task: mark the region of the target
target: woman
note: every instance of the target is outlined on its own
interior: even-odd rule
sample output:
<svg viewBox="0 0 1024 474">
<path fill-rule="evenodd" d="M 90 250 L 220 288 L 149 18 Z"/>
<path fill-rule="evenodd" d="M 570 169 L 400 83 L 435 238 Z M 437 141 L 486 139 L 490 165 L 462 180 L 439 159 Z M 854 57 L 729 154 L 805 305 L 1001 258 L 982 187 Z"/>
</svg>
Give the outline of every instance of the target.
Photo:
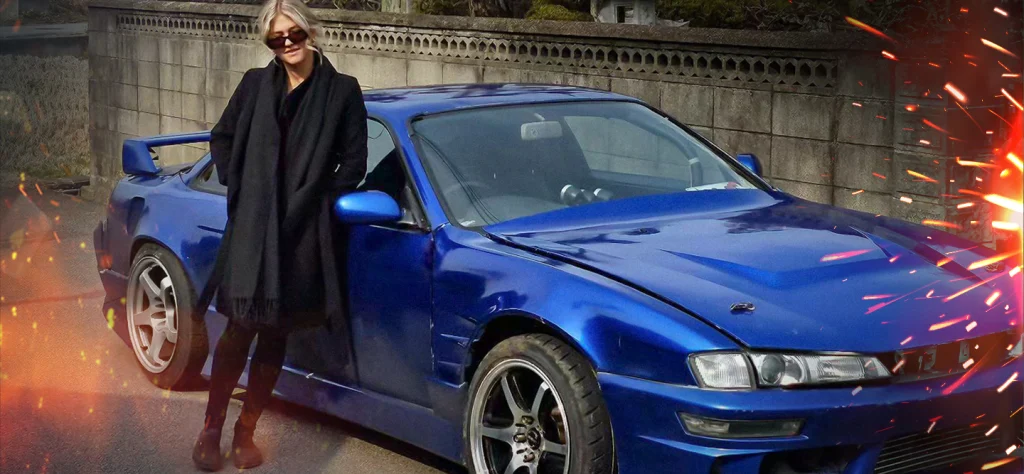
<svg viewBox="0 0 1024 474">
<path fill-rule="evenodd" d="M 211 278 L 198 301 L 195 317 L 202 317 L 216 289 L 218 310 L 230 320 L 214 351 L 209 397 L 204 426 L 192 451 L 195 464 L 203 470 L 219 470 L 223 461 L 220 439 L 229 399 L 245 366 L 251 342 L 257 340 L 250 367 L 247 395 L 235 426 L 230 457 L 240 470 L 261 465 L 263 456 L 252 441 L 255 425 L 269 399 L 283 364 L 288 333 L 293 329 L 314 327 L 344 320 L 340 270 L 336 261 L 331 225 L 333 201 L 339 194 L 354 190 L 366 172 L 367 149 L 366 110 L 357 80 L 339 73 L 316 46 L 318 26 L 308 8 L 299 0 L 269 0 L 263 7 L 258 20 L 264 42 L 276 56 L 266 67 L 247 71 L 211 134 L 210 151 L 222 183 L 227 186 L 228 223 Z M 332 328 L 348 334 L 344 324 L 334 324 Z"/>
</svg>

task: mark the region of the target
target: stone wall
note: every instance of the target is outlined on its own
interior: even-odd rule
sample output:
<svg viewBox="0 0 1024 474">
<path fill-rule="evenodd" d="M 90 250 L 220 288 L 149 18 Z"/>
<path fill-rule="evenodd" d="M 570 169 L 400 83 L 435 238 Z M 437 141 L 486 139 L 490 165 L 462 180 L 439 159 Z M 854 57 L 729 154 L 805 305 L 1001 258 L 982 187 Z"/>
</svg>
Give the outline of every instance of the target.
<svg viewBox="0 0 1024 474">
<path fill-rule="evenodd" d="M 909 118 L 896 113 L 903 101 L 894 64 L 878 55 L 879 48 L 863 35 L 853 36 L 470 18 L 317 10 L 327 28 L 320 44 L 339 70 L 358 77 L 364 86 L 379 88 L 434 84 L 513 82 L 570 84 L 614 91 L 641 98 L 715 141 L 729 153 L 751 152 L 760 156 L 770 182 L 786 191 L 811 200 L 915 220 L 930 218 L 944 220 L 952 206 L 943 200 L 945 175 L 938 175 L 949 158 L 947 149 L 919 145 L 921 130 L 905 131 Z M 156 1 L 96 0 L 90 7 L 90 104 L 94 183 L 103 190 L 120 175 L 120 142 L 127 137 L 208 129 L 215 123 L 244 70 L 265 65 L 271 58 L 252 24 L 256 6 Z M 204 146 L 162 151 L 164 162 L 195 160 L 205 152 Z M 905 169 L 934 174 L 939 185 L 911 180 Z"/>
</svg>

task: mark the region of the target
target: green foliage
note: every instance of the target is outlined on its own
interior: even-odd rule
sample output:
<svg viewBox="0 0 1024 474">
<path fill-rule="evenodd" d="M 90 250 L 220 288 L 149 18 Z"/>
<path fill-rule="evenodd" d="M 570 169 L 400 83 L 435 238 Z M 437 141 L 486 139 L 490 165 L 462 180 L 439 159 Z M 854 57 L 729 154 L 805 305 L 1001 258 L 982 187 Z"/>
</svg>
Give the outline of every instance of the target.
<svg viewBox="0 0 1024 474">
<path fill-rule="evenodd" d="M 537 20 L 568 21 L 575 21 L 590 22 L 594 20 L 589 13 L 585 13 L 581 11 L 575 11 L 562 4 L 556 4 L 550 0 L 534 0 L 532 6 L 526 15 L 526 19 Z"/>
<path fill-rule="evenodd" d="M 426 14 L 437 15 L 454 15 L 469 16 L 469 4 L 467 0 L 415 0 L 416 8 L 418 12 Z"/>
<path fill-rule="evenodd" d="M 748 19 L 746 7 L 756 4 L 756 0 L 656 0 L 656 9 L 660 18 L 675 20 L 689 20 L 692 27 L 742 28 L 747 26 Z"/>
</svg>

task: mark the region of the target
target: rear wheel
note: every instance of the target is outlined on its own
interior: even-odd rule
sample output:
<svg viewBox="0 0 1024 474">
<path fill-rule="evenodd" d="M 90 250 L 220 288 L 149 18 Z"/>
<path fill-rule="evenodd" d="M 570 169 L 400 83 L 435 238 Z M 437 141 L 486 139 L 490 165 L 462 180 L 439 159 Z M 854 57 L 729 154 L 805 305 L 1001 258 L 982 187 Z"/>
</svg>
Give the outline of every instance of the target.
<svg viewBox="0 0 1024 474">
<path fill-rule="evenodd" d="M 181 388 L 196 380 L 208 354 L 208 344 L 204 321 L 195 321 L 190 317 L 196 296 L 183 269 L 175 256 L 164 248 L 154 244 L 146 244 L 136 253 L 129 275 L 126 303 L 128 329 L 133 350 L 139 364 L 153 383 L 162 388 Z"/>
<path fill-rule="evenodd" d="M 609 417 L 598 387 L 595 372 L 587 360 L 562 341 L 548 335 L 532 334 L 508 339 L 499 344 L 484 357 L 470 387 L 470 398 L 465 429 L 466 450 L 470 472 L 474 474 L 611 474 L 614 468 L 613 444 Z"/>
</svg>

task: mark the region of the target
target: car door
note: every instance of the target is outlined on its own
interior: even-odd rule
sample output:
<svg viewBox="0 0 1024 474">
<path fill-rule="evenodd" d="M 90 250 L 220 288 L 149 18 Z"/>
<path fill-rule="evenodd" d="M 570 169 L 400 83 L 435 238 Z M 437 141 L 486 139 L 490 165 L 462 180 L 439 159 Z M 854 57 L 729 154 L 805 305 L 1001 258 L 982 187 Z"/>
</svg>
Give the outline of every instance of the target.
<svg viewBox="0 0 1024 474">
<path fill-rule="evenodd" d="M 407 172 L 392 136 L 382 122 L 370 118 L 368 122 L 368 175 L 360 187 L 360 191 L 379 190 L 395 197 L 403 211 L 402 221 L 383 225 L 355 225 L 348 228 L 347 252 L 342 263 L 347 270 L 347 289 L 354 364 L 345 364 L 347 347 L 345 343 L 324 335 L 306 340 L 301 334 L 293 338 L 289 365 L 309 370 L 319 377 L 348 385 L 356 383 L 363 389 L 422 405 L 427 406 L 426 379 L 432 369 L 430 346 L 432 237 L 423 224 L 423 213 L 411 188 L 407 184 Z"/>
</svg>

